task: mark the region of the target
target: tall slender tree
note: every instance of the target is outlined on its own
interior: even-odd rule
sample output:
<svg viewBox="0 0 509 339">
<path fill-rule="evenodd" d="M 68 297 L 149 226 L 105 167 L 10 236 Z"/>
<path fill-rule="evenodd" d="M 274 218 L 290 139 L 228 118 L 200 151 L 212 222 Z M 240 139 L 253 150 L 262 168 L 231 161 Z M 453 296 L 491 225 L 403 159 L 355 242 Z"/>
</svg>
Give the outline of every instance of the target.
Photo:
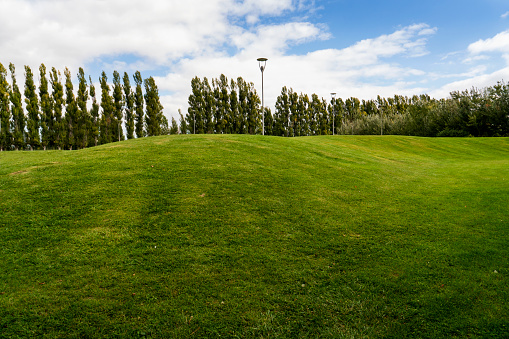
<svg viewBox="0 0 509 339">
<path fill-rule="evenodd" d="M 57 71 L 53 66 L 50 75 L 50 80 L 52 88 L 52 108 L 53 110 L 51 120 L 48 127 L 49 127 L 50 140 L 49 143 L 50 147 L 54 146 L 60 150 L 64 147 L 65 141 L 65 129 L 64 120 L 62 116 L 63 107 L 64 103 L 64 95 L 63 86 L 61 82 L 61 76 L 60 71 Z"/>
<path fill-rule="evenodd" d="M 38 97 L 36 92 L 36 88 L 32 71 L 29 66 L 25 66 L 25 91 L 24 91 L 26 107 L 28 113 L 27 126 L 28 133 L 27 134 L 27 143 L 32 151 L 40 145 L 40 135 L 39 131 L 40 127 L 40 121 L 39 104 Z"/>
<path fill-rule="evenodd" d="M 78 74 L 78 89 L 76 101 L 77 103 L 76 132 L 75 130 L 76 138 L 76 143 L 78 148 L 83 148 L 87 147 L 91 122 L 91 118 L 87 108 L 87 104 L 89 96 L 88 91 L 88 86 L 83 68 L 80 67 Z"/>
<path fill-rule="evenodd" d="M 185 118 L 182 113 L 180 109 L 178 111 L 180 117 L 179 126 L 179 133 L 182 134 L 187 134 L 188 130 L 188 126 Z"/>
<path fill-rule="evenodd" d="M 21 93 L 16 81 L 15 68 L 14 64 L 10 63 L 9 67 L 11 75 L 11 92 L 9 96 L 11 102 L 12 122 L 13 144 L 16 150 L 22 149 L 25 145 L 25 125 L 26 121 L 22 105 Z"/>
<path fill-rule="evenodd" d="M 228 80 L 224 74 L 221 74 L 219 80 L 214 80 L 214 93 L 216 102 L 215 121 L 215 132 L 219 134 L 224 133 L 226 129 L 226 125 L 228 124 L 229 111 L 230 109 L 229 105 Z"/>
<path fill-rule="evenodd" d="M 281 94 L 277 97 L 276 101 L 275 118 L 274 116 L 275 123 L 275 127 L 274 134 L 280 136 L 289 136 L 289 129 L 290 123 L 289 125 L 290 115 L 290 101 L 289 96 L 293 91 L 292 89 L 288 90 L 286 86 L 281 89 Z"/>
<path fill-rule="evenodd" d="M 114 135 L 114 140 L 119 141 L 124 140 L 122 125 L 123 113 L 124 100 L 124 96 L 121 81 L 119 72 L 115 70 L 113 73 L 113 111 L 112 128 Z"/>
<path fill-rule="evenodd" d="M 233 134 L 239 133 L 240 127 L 238 124 L 240 122 L 237 118 L 240 110 L 239 105 L 239 100 L 237 82 L 232 78 L 230 85 L 230 96 L 229 100 L 230 106 L 229 114 L 227 118 L 228 125 L 225 132 Z"/>
<path fill-rule="evenodd" d="M 209 134 L 214 133 L 214 125 L 215 102 L 213 92 L 208 80 L 205 76 L 202 85 L 202 92 L 204 100 L 204 123 L 205 133 Z"/>
<path fill-rule="evenodd" d="M 154 136 L 161 135 L 164 121 L 163 118 L 163 107 L 160 102 L 159 94 L 157 86 L 153 77 L 150 77 L 144 80 L 145 90 L 146 118 L 147 132 L 147 136 Z M 167 125 L 167 119 L 166 121 L 166 127 Z"/>
<path fill-rule="evenodd" d="M 47 70 L 45 65 L 41 64 L 39 68 L 40 76 L 39 93 L 41 113 L 41 145 L 45 151 L 50 143 L 51 138 L 50 129 L 50 125 L 52 118 L 52 103 L 48 87 L 48 82 L 46 74 Z"/>
<path fill-rule="evenodd" d="M 254 83 L 246 83 L 247 94 L 246 117 L 246 125 L 247 123 L 246 129 L 247 133 L 251 134 L 255 134 L 261 131 L 261 117 L 259 113 L 260 111 L 260 107 L 261 101 L 254 88 Z"/>
<path fill-rule="evenodd" d="M 199 134 L 204 133 L 204 118 L 205 102 L 203 92 L 203 88 L 201 80 L 197 77 L 194 77 L 191 81 L 191 88 L 192 92 L 188 99 L 189 108 L 188 106 L 188 113 L 186 116 L 187 123 L 192 134 Z"/>
<path fill-rule="evenodd" d="M 89 146 L 98 146 L 99 128 L 99 124 L 100 120 L 99 115 L 99 104 L 97 103 L 95 86 L 94 86 L 91 78 L 89 75 L 89 92 L 92 99 L 92 104 L 90 112 L 90 118 L 89 141 Z"/>
<path fill-rule="evenodd" d="M 123 81 L 123 86 L 125 102 L 124 110 L 126 134 L 127 134 L 127 139 L 133 139 L 134 137 L 135 126 L 134 117 L 134 100 L 135 100 L 127 72 L 124 72 Z"/>
<path fill-rule="evenodd" d="M 136 71 L 133 77 L 136 85 L 134 96 L 134 105 L 135 115 L 136 129 L 135 127 L 136 133 L 136 138 L 140 138 L 145 136 L 144 129 L 144 101 L 142 88 L 143 80 L 139 71 Z"/>
<path fill-rule="evenodd" d="M 64 72 L 65 80 L 65 96 L 66 94 L 65 105 L 66 110 L 65 119 L 65 144 L 68 149 L 71 150 L 75 147 L 77 143 L 76 136 L 78 121 L 78 109 L 72 81 L 71 73 L 69 69 L 65 68 Z"/>
<path fill-rule="evenodd" d="M 173 116 L 171 119 L 171 126 L 169 130 L 169 134 L 174 135 L 174 134 L 178 134 L 178 130 L 179 128 L 176 120 L 175 120 Z"/>
<path fill-rule="evenodd" d="M 9 94 L 11 90 L 9 84 L 7 80 L 7 71 L 4 66 L 0 62 L 0 151 L 6 150 L 10 147 L 12 143 L 11 136 L 11 125 L 10 127 L 11 114 L 9 100 Z"/>
<path fill-rule="evenodd" d="M 114 123 L 113 112 L 114 111 L 113 102 L 112 98 L 110 94 L 110 88 L 107 82 L 107 77 L 105 72 L 103 71 L 100 78 L 101 92 L 101 106 L 102 110 L 100 128 L 100 143 L 102 144 L 109 143 L 113 141 L 115 136 L 114 136 L 112 127 L 112 123 Z"/>
</svg>

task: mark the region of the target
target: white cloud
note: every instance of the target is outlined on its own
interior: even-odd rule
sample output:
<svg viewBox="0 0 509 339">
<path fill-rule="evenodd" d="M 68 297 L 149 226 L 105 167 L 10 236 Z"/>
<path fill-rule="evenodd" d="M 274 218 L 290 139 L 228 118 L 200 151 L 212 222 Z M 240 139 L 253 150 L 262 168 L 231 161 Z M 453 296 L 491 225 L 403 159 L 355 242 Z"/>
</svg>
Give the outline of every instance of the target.
<svg viewBox="0 0 509 339">
<path fill-rule="evenodd" d="M 349 47 L 342 49 L 328 49 L 320 50 L 303 55 L 288 55 L 284 53 L 289 45 L 311 40 L 326 39 L 329 34 L 308 23 L 288 23 L 274 26 L 260 26 L 256 30 L 236 32 L 232 37 L 233 44 L 239 49 L 239 53 L 232 56 L 219 54 L 215 57 L 202 56 L 197 58 L 187 58 L 178 63 L 171 73 L 156 80 L 160 87 L 173 93 L 165 98 L 168 105 L 169 113 L 175 116 L 178 108 L 182 108 L 185 114 L 190 88 L 190 81 L 194 76 L 212 78 L 217 78 L 222 72 L 230 79 L 242 76 L 245 80 L 254 82 L 259 93 L 261 73 L 255 58 L 262 56 L 269 58 L 264 76 L 265 80 L 265 102 L 268 107 L 272 107 L 283 86 L 292 87 L 295 91 L 310 94 L 315 93 L 327 99 L 331 92 L 337 92 L 340 97 L 346 98 L 352 96 L 369 99 L 379 95 L 391 96 L 395 94 L 408 95 L 425 92 L 424 88 L 414 87 L 414 82 L 408 81 L 409 78 L 425 76 L 422 70 L 405 67 L 385 60 L 397 56 L 413 57 L 425 54 L 427 37 L 437 31 L 424 24 L 404 27 L 391 34 L 363 40 Z"/>
<path fill-rule="evenodd" d="M 501 15 L 501 18 L 505 19 L 506 18 L 509 16 L 509 11 Z"/>
<path fill-rule="evenodd" d="M 492 52 L 498 52 L 509 53 L 509 29 L 496 35 L 495 37 L 483 40 L 478 40 L 477 42 L 473 43 L 468 46 L 468 51 L 473 54 L 478 54 Z"/>
<path fill-rule="evenodd" d="M 448 97 L 451 92 L 456 91 L 460 91 L 470 89 L 474 87 L 477 88 L 483 88 L 494 85 L 498 82 L 509 78 L 509 67 L 505 67 L 494 72 L 487 74 L 482 74 L 474 76 L 469 77 L 466 79 L 455 81 L 448 83 L 440 88 L 432 91 L 429 94 L 434 97 Z"/>
<path fill-rule="evenodd" d="M 19 70 L 24 65 L 30 65 L 34 71 L 41 62 L 61 70 L 68 66 L 74 75 L 79 66 L 98 65 L 107 71 L 157 70 L 160 76 L 156 77 L 166 115 L 176 117 L 179 108 L 186 112 L 191 80 L 194 76 L 216 78 L 223 72 L 230 80 L 240 76 L 254 84 L 259 92 L 261 76 L 256 57 L 269 57 L 265 74 L 265 104 L 272 107 L 283 86 L 291 87 L 296 91 L 329 98 L 331 92 L 337 92 L 342 99 L 352 96 L 369 99 L 377 96 L 410 95 L 426 92 L 427 88 L 419 87 L 425 80 L 468 78 L 445 85 L 433 93 L 443 93 L 451 88 L 463 90 L 465 85 L 478 81 L 477 85 L 494 80 L 509 79 L 506 67 L 497 71 L 476 64 L 493 57 L 487 53 L 499 53 L 509 61 L 509 30 L 490 38 L 472 43 L 467 50 L 447 55 L 451 59 L 469 54 L 462 65 L 468 70 L 458 69 L 452 74 L 427 74 L 416 66 L 406 66 L 403 61 L 428 55 L 428 40 L 438 32 L 437 28 L 424 24 L 417 24 L 396 29 L 391 33 L 361 40 L 345 48 L 335 48 L 332 35 L 326 26 L 312 22 L 308 18 L 317 8 L 314 0 L 150 0 L 1 0 L 0 23 L 0 63 L 14 62 Z M 291 54 L 292 47 L 316 41 L 315 46 L 328 39 L 327 48 L 318 48 L 306 54 Z"/>
</svg>

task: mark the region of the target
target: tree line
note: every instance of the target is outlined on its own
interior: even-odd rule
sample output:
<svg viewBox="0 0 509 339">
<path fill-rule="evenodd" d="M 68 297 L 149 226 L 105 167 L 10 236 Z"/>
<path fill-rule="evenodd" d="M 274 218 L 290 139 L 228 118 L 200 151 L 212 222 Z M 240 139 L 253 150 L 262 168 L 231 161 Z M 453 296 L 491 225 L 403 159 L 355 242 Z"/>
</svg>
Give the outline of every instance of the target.
<svg viewBox="0 0 509 339">
<path fill-rule="evenodd" d="M 300 136 L 342 134 L 389 134 L 433 137 L 448 136 L 474 136 L 478 137 L 509 136 L 509 84 L 502 82 L 490 87 L 450 93 L 450 97 L 445 99 L 435 99 L 427 95 L 417 95 L 410 97 L 397 95 L 393 97 L 368 100 L 334 98 L 327 100 L 316 95 L 298 94 L 291 88 L 283 87 L 276 101 L 274 113 L 268 108 L 260 108 L 260 101 L 253 84 L 245 82 L 242 78 L 230 81 L 222 74 L 219 79 L 193 78 L 191 83 L 192 92 L 188 99 L 189 107 L 185 119 L 180 113 L 180 133 L 237 133 L 262 134 L 262 122 L 266 135 L 285 136 Z"/>
<path fill-rule="evenodd" d="M 53 67 L 49 72 L 43 63 L 39 68 L 39 83 L 37 88 L 34 79 L 34 74 L 29 66 L 25 66 L 24 107 L 20 88 L 17 83 L 15 66 L 10 62 L 9 68 L 11 80 L 9 84 L 7 69 L 0 62 L 0 150 L 21 149 L 77 149 L 139 137 L 158 135 L 169 132 L 168 122 L 163 113 L 157 86 L 153 77 L 142 79 L 140 72 L 136 71 L 133 76 L 135 87 L 131 86 L 129 75 L 125 72 L 121 80 L 119 72 L 113 71 L 113 84 L 110 89 L 107 74 L 103 71 L 99 79 L 100 89 L 96 90 L 90 76 L 86 78 L 83 68 L 80 67 L 77 75 L 78 87 L 75 91 L 70 70 L 65 67 L 63 80 L 61 72 Z"/>
<path fill-rule="evenodd" d="M 104 70 L 99 79 L 100 88 L 96 90 L 90 76 L 86 78 L 83 68 L 79 68 L 77 76 L 78 84 L 75 91 L 70 71 L 65 67 L 63 80 L 61 73 L 53 67 L 49 72 L 43 63 L 39 68 L 39 83 L 37 88 L 32 70 L 25 65 L 24 107 L 20 88 L 17 83 L 14 64 L 9 64 L 10 82 L 6 68 L 0 63 L 0 150 L 23 149 L 78 149 L 128 139 L 165 134 L 199 134 L 203 133 L 232 134 L 262 134 L 262 123 L 266 135 L 283 136 L 301 136 L 343 134 L 391 134 L 433 137 L 438 136 L 509 136 L 509 84 L 502 82 L 490 87 L 453 92 L 445 99 L 434 99 L 427 95 L 409 97 L 398 95 L 393 97 L 368 100 L 334 98 L 327 100 L 316 95 L 299 94 L 291 88 L 283 87 L 276 101 L 274 112 L 269 108 L 260 106 L 260 99 L 252 82 L 247 82 L 241 77 L 230 80 L 224 75 L 210 81 L 206 78 L 194 77 L 191 81 L 191 93 L 188 99 L 189 107 L 185 117 L 179 109 L 180 121 L 179 125 L 172 117 L 170 127 L 161 105 L 157 86 L 152 76 L 143 80 L 138 70 L 132 77 L 134 81 L 133 88 L 128 74 L 124 72 L 123 77 L 115 70 L 111 88 Z"/>
</svg>

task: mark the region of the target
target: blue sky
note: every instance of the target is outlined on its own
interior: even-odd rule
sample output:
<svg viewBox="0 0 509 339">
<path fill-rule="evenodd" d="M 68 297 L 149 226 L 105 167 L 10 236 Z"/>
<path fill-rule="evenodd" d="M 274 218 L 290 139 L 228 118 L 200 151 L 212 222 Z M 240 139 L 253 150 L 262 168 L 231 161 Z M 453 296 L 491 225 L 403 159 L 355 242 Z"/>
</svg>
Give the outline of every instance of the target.
<svg viewBox="0 0 509 339">
<path fill-rule="evenodd" d="M 447 97 L 450 91 L 493 85 L 498 81 L 509 80 L 509 2 L 505 0 L 429 0 L 424 2 L 392 0 L 188 0 L 0 0 L 0 62 L 6 66 L 13 61 L 22 82 L 23 65 L 29 65 L 36 71 L 40 63 L 62 70 L 67 66 L 74 75 L 81 65 L 97 84 L 102 69 L 111 77 L 113 70 L 132 74 L 139 69 L 144 77 L 155 76 L 166 115 L 177 117 L 178 108 L 187 111 L 187 99 L 190 93 L 190 82 L 193 76 L 216 78 L 223 73 L 230 79 L 240 76 L 261 88 L 261 77 L 256 58 L 263 56 L 269 58 L 265 74 L 265 104 L 272 108 L 283 86 L 291 87 L 296 91 L 328 98 L 333 91 L 343 98 L 353 96 L 364 99 L 397 94 L 408 95 L 427 93 L 435 97 Z"/>
</svg>

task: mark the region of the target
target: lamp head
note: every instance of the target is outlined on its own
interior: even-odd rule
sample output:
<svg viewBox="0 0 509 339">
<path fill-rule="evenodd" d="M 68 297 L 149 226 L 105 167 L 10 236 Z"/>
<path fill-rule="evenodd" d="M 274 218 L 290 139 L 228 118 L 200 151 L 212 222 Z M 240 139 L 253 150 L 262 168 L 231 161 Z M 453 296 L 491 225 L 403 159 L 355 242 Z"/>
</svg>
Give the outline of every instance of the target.
<svg viewBox="0 0 509 339">
<path fill-rule="evenodd" d="M 259 66 L 261 71 L 263 72 L 266 66 L 266 61 L 269 59 L 265 58 L 258 58 L 257 61 L 259 61 Z M 263 62 L 263 66 L 262 64 Z"/>
</svg>

